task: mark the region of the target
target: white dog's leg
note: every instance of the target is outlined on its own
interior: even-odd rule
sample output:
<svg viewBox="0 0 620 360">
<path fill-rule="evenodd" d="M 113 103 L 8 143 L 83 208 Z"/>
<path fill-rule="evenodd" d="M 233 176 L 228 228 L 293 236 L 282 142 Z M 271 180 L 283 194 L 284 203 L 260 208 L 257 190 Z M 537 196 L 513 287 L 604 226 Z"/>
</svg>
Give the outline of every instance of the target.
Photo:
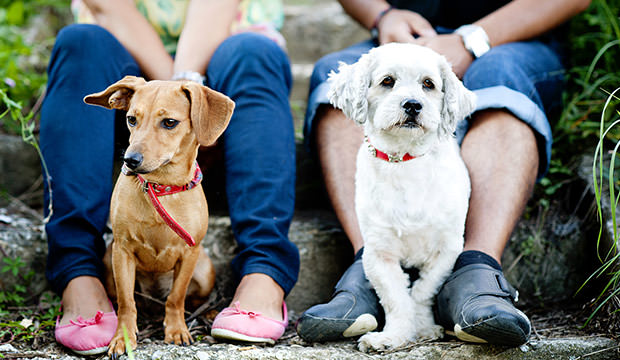
<svg viewBox="0 0 620 360">
<path fill-rule="evenodd" d="M 399 259 L 396 255 L 381 251 L 377 252 L 367 244 L 364 251 L 363 262 L 366 275 L 376 291 L 385 312 L 386 323 L 382 332 L 371 332 L 359 338 L 359 350 L 366 351 L 371 349 L 381 350 L 399 347 L 412 339 L 415 333 L 413 309 L 414 305 L 408 289 L 410 282 L 408 275 L 403 272 Z"/>
<path fill-rule="evenodd" d="M 436 339 L 442 337 L 443 332 L 443 328 L 435 323 L 432 308 L 433 301 L 441 286 L 450 273 L 459 254 L 462 249 L 455 249 L 448 251 L 444 251 L 434 257 L 433 261 L 428 261 L 426 265 L 420 270 L 420 278 L 415 281 L 411 289 L 411 298 L 414 304 L 415 322 L 415 331 L 414 338 L 419 339 Z"/>
</svg>

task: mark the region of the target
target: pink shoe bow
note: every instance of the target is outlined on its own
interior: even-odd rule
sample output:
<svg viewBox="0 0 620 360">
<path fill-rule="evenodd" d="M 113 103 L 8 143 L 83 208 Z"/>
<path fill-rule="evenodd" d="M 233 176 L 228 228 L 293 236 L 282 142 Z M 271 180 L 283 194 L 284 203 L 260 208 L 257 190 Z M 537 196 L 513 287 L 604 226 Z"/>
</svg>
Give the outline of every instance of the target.
<svg viewBox="0 0 620 360">
<path fill-rule="evenodd" d="M 280 321 L 266 317 L 258 312 L 242 310 L 238 301 L 233 304 L 233 306 L 222 310 L 214 320 L 211 331 L 211 335 L 216 338 L 247 342 L 264 342 L 272 344 L 282 336 L 288 323 L 288 318 L 286 305 L 283 301 L 283 314 L 284 320 Z"/>
</svg>

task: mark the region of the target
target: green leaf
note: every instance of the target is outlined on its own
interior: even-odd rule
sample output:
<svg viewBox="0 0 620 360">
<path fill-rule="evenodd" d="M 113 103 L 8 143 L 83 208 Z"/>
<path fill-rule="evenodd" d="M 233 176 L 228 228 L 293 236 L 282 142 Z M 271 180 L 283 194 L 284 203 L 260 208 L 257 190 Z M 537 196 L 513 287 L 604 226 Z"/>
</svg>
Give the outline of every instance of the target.
<svg viewBox="0 0 620 360">
<path fill-rule="evenodd" d="M 12 25 L 16 25 L 18 26 L 23 25 L 25 17 L 23 1 L 15 1 L 8 7 L 7 14 L 7 22 Z"/>
</svg>

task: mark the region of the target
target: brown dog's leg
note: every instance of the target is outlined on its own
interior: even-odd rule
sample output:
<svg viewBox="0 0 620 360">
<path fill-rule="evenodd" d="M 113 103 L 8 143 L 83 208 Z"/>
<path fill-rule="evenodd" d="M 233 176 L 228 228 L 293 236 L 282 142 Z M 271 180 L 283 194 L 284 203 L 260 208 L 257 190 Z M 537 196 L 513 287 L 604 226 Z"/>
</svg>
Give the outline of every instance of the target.
<svg viewBox="0 0 620 360">
<path fill-rule="evenodd" d="M 123 326 L 125 326 L 128 334 L 130 344 L 133 350 L 137 347 L 137 313 L 134 296 L 134 292 L 136 268 L 134 255 L 126 251 L 114 241 L 112 244 L 112 263 L 118 306 L 118 325 L 117 330 L 109 345 L 108 354 L 114 358 L 125 353 L 125 344 L 123 334 Z"/>
<path fill-rule="evenodd" d="M 208 297 L 214 287 L 215 281 L 215 270 L 211 261 L 205 251 L 200 251 L 199 254 L 197 263 L 193 273 L 193 275 L 187 291 L 186 305 L 191 309 L 196 309 L 202 305 L 208 300 Z"/>
<path fill-rule="evenodd" d="M 177 345 L 189 345 L 193 341 L 185 323 L 184 317 L 185 307 L 185 296 L 197 262 L 201 248 L 196 248 L 187 256 L 177 263 L 174 270 L 174 278 L 171 291 L 167 298 L 165 309 L 165 317 L 164 321 L 165 329 L 165 337 L 164 341 L 167 343 L 174 343 Z"/>
<path fill-rule="evenodd" d="M 108 296 L 111 301 L 116 302 L 116 291 L 114 279 L 114 275 L 112 261 L 112 249 L 113 247 L 111 242 L 106 250 L 103 260 L 104 266 L 104 285 L 106 292 Z"/>
</svg>

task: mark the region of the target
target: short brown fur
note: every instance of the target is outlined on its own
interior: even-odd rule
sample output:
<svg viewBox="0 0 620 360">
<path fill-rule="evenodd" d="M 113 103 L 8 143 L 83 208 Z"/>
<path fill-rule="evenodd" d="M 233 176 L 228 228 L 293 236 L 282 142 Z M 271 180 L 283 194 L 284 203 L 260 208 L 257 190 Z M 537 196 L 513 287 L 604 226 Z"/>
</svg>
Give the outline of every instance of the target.
<svg viewBox="0 0 620 360">
<path fill-rule="evenodd" d="M 166 225 L 154 208 L 136 176 L 129 176 L 120 174 L 112 194 L 110 216 L 114 238 L 107 250 L 104 260 L 107 269 L 106 286 L 109 295 L 118 301 L 118 328 L 109 346 L 109 355 L 115 357 L 126 352 L 122 329 L 126 326 L 132 348 L 137 348 L 137 313 L 134 295 L 135 282 L 147 284 L 161 283 L 172 274 L 173 281 L 165 306 L 165 343 L 189 344 L 192 340 L 184 320 L 185 298 L 189 287 L 192 293 L 186 296 L 206 298 L 214 286 L 215 273 L 210 260 L 200 244 L 207 231 L 208 221 L 208 209 L 202 186 L 197 186 L 189 190 L 159 198 L 164 208 L 196 240 L 196 246 L 190 247 Z M 200 145 L 212 145 L 227 127 L 234 108 L 234 102 L 219 92 L 189 81 L 146 81 L 140 77 L 127 76 L 102 92 L 86 96 L 84 101 L 89 104 L 127 111 L 127 116 L 136 116 L 136 126 L 129 126 L 130 132 L 129 146 L 125 154 L 140 153 L 144 160 L 134 170 L 150 182 L 169 185 L 185 185 L 193 179 L 197 152 Z M 174 129 L 166 129 L 161 122 L 168 118 L 180 121 Z"/>
</svg>

